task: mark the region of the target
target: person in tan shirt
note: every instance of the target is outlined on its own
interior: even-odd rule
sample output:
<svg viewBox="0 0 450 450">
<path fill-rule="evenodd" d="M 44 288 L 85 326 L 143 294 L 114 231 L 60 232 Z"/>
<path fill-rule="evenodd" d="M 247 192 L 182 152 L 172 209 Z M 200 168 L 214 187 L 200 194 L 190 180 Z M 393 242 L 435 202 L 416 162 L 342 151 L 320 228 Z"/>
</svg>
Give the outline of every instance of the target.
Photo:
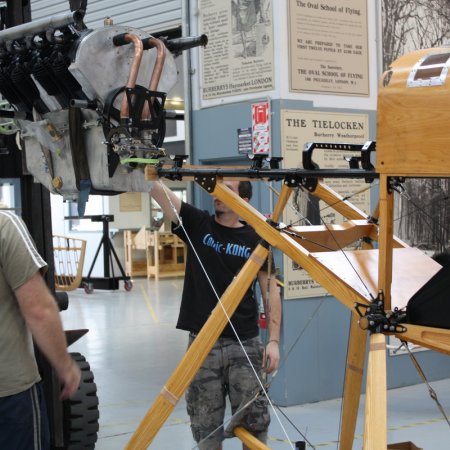
<svg viewBox="0 0 450 450">
<path fill-rule="evenodd" d="M 9 450 L 50 448 L 48 422 L 40 376 L 35 357 L 33 343 L 37 345 L 43 354 L 54 368 L 61 382 L 61 399 L 67 399 L 75 393 L 80 383 L 80 370 L 67 351 L 67 344 L 57 305 L 54 298 L 45 284 L 42 274 L 48 266 L 38 253 L 23 221 L 13 213 L 0 210 L 0 448 Z"/>
</svg>

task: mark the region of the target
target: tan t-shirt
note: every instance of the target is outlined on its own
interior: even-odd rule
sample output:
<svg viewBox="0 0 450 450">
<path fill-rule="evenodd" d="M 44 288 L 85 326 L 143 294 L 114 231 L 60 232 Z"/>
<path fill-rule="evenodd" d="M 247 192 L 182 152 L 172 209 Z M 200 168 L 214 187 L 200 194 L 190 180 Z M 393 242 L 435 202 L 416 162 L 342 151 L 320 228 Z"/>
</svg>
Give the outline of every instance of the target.
<svg viewBox="0 0 450 450">
<path fill-rule="evenodd" d="M 24 391 L 40 380 L 35 359 L 31 335 L 27 328 L 14 294 L 15 290 L 21 286 L 41 269 L 48 266 L 38 253 L 25 225 L 19 217 L 9 212 L 0 211 L 0 397 L 11 395 Z"/>
</svg>

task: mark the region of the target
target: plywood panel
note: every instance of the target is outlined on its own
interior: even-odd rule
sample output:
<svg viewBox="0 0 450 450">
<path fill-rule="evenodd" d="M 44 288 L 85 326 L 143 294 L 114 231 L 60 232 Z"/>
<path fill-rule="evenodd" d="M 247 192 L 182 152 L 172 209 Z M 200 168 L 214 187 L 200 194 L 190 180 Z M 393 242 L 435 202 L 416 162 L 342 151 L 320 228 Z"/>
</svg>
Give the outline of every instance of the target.
<svg viewBox="0 0 450 450">
<path fill-rule="evenodd" d="M 376 298 L 378 290 L 378 250 L 359 250 L 348 252 L 324 252 L 311 254 L 321 263 L 347 284 L 370 300 L 369 292 Z M 414 293 L 428 281 L 441 267 L 438 263 L 419 250 L 412 248 L 398 248 L 393 250 L 392 308 L 403 308 Z"/>
</svg>

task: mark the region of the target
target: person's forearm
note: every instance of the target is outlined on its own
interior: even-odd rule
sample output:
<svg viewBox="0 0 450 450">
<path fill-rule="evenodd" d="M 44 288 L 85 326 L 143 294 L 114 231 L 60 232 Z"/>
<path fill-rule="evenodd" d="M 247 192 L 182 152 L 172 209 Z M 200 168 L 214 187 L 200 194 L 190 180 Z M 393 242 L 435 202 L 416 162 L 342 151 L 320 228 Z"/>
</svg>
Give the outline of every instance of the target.
<svg viewBox="0 0 450 450">
<path fill-rule="evenodd" d="M 280 296 L 278 292 L 278 287 L 275 287 L 275 291 L 271 290 L 269 297 L 269 311 L 268 322 L 269 340 L 276 340 L 279 344 L 280 338 L 281 316 L 281 301 Z"/>
<path fill-rule="evenodd" d="M 160 181 L 154 181 L 149 193 L 162 209 L 165 216 L 169 218 L 173 223 L 178 224 L 179 220 L 178 219 L 181 207 L 181 201 L 179 197 L 172 191 L 168 188 Z"/>
<path fill-rule="evenodd" d="M 41 312 L 40 318 L 27 318 L 27 324 L 32 334 L 35 343 L 58 373 L 62 374 L 69 369 L 72 363 L 72 359 L 68 353 L 67 348 L 67 343 L 65 335 L 56 305 L 53 309 L 50 307 Z"/>
<path fill-rule="evenodd" d="M 271 277 L 268 285 L 267 284 L 267 277 L 262 278 L 262 288 L 261 290 L 265 307 L 269 340 L 274 340 L 279 342 L 280 338 L 281 317 L 282 313 L 281 300 L 278 286 L 275 278 Z M 267 290 L 266 291 L 263 286 L 268 286 Z"/>
<path fill-rule="evenodd" d="M 265 349 L 263 360 L 263 365 L 264 369 L 267 373 L 271 373 L 279 367 L 280 361 L 280 351 L 279 349 L 280 339 L 281 315 L 282 311 L 280 293 L 275 278 L 268 279 L 266 275 L 263 275 L 260 279 L 260 285 L 262 281 L 262 285 L 269 288 L 265 291 L 262 289 L 264 303 L 266 307 L 266 317 L 268 330 L 268 334 Z"/>
<path fill-rule="evenodd" d="M 44 282 L 40 274 L 37 274 L 16 291 L 16 295 L 23 315 L 28 327 L 32 334 L 35 343 L 59 374 L 62 374 L 69 369 L 72 363 L 72 359 L 67 351 L 67 342 L 57 306 L 55 301 Z"/>
</svg>

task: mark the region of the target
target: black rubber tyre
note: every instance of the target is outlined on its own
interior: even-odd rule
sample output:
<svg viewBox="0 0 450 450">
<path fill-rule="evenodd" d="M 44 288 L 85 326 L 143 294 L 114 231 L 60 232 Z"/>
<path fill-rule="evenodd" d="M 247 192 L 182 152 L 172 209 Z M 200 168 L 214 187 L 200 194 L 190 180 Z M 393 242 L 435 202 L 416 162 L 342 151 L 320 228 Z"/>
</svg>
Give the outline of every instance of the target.
<svg viewBox="0 0 450 450">
<path fill-rule="evenodd" d="M 84 356 L 79 353 L 71 353 L 72 358 L 76 361 L 81 371 L 81 380 L 79 389 L 73 397 L 63 403 L 64 413 L 64 438 L 65 448 L 71 450 L 94 449 L 98 438 L 99 422 L 99 412 L 98 407 L 99 403 L 97 395 L 97 387 L 94 381 L 94 376 L 87 361 Z"/>
</svg>

